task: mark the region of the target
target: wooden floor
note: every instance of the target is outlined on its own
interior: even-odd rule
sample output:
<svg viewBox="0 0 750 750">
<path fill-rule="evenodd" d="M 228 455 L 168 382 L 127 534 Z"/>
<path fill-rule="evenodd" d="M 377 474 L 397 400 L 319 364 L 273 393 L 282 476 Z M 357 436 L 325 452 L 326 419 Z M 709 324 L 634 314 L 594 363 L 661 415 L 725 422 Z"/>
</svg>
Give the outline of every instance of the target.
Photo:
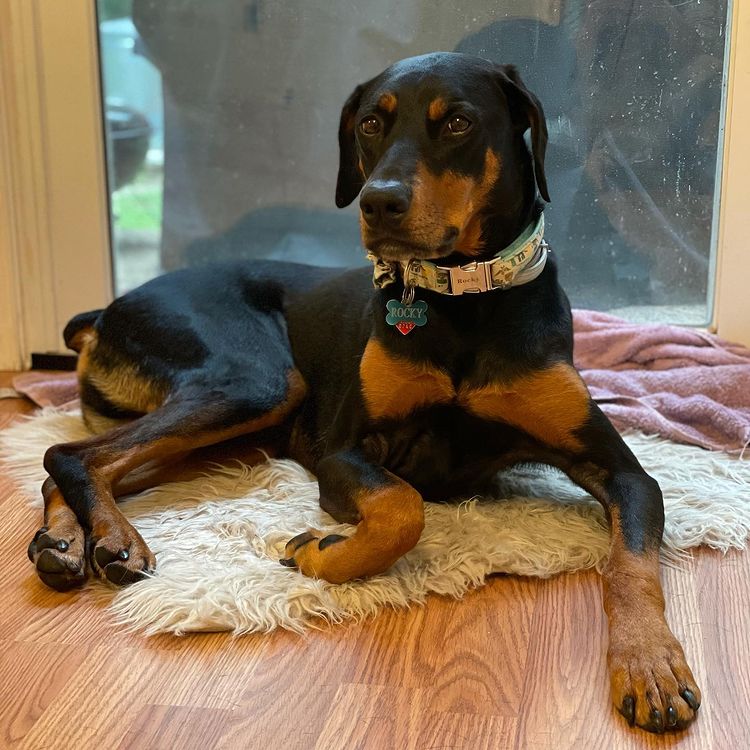
<svg viewBox="0 0 750 750">
<path fill-rule="evenodd" d="M 682 640 L 705 697 L 696 725 L 680 735 L 656 737 L 630 729 L 610 706 L 605 668 L 605 625 L 598 577 L 594 574 L 569 575 L 546 581 L 508 577 L 495 579 L 461 601 L 435 598 L 409 612 L 388 612 L 365 622 L 336 627 L 302 637 L 283 632 L 234 638 L 223 634 L 147 638 L 115 630 L 104 606 L 86 590 L 62 595 L 47 589 L 36 579 L 25 548 L 41 520 L 0 471 L 0 513 L 5 542 L 0 548 L 0 748 L 118 748 L 175 750 L 229 748 L 248 750 L 436 748 L 594 750 L 670 747 L 728 750 L 750 748 L 750 555 L 701 552 L 685 569 L 664 571 L 670 623 Z M 0 428 L 31 409 L 21 400 L 0 400 Z M 9 385 L 8 375 L 0 375 L 0 387 Z"/>
</svg>

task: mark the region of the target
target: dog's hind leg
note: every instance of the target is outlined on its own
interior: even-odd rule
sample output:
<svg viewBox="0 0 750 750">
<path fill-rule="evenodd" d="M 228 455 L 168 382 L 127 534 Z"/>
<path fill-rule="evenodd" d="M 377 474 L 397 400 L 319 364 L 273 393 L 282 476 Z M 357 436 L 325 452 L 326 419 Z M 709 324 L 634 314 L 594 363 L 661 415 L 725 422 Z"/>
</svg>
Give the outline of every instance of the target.
<svg viewBox="0 0 750 750">
<path fill-rule="evenodd" d="M 86 560 L 85 533 L 75 514 L 66 501 L 52 478 L 48 477 L 43 484 L 42 493 L 44 504 L 44 524 L 36 533 L 28 548 L 28 555 L 42 581 L 58 591 L 65 591 L 83 585 L 88 578 L 89 566 Z M 202 457 L 198 461 L 199 450 L 180 455 L 169 456 L 164 461 L 153 463 L 124 476 L 112 485 L 112 493 L 115 498 L 135 494 L 167 482 L 190 480 L 203 475 L 222 459 L 253 461 L 259 454 L 257 448 L 238 455 L 232 453 L 228 456 L 217 454 L 212 456 L 213 460 Z"/>
<path fill-rule="evenodd" d="M 126 475 L 147 464 L 177 459 L 192 450 L 280 425 L 301 402 L 305 391 L 304 381 L 296 370 L 290 370 L 270 405 L 268 383 L 263 383 L 264 397 L 256 399 L 234 395 L 244 389 L 183 388 L 156 410 L 103 434 L 78 442 L 52 446 L 45 456 L 45 466 L 51 478 L 47 485 L 47 517 L 59 510 L 61 522 L 74 526 L 71 510 L 87 537 L 86 561 L 76 541 L 77 560 L 70 559 L 72 547 L 69 541 L 50 529 L 38 535 L 30 552 L 41 579 L 55 588 L 67 588 L 80 582 L 76 561 L 82 568 L 87 562 L 94 573 L 114 583 L 123 584 L 136 580 L 155 566 L 155 558 L 139 534 L 115 506 L 115 495 L 127 490 Z M 253 390 L 253 383 L 246 383 L 245 394 Z M 60 541 L 69 543 L 67 548 L 60 550 Z M 59 567 L 50 560 L 60 560 L 66 554 Z"/>
<path fill-rule="evenodd" d="M 59 591 L 65 591 L 84 584 L 88 576 L 85 554 L 85 534 L 74 512 L 66 502 L 52 478 L 48 477 L 41 488 L 44 501 L 44 525 L 36 533 L 28 548 L 29 559 L 34 563 L 40 579 L 48 586 Z"/>
<path fill-rule="evenodd" d="M 28 557 L 36 566 L 39 577 L 50 587 L 60 591 L 65 591 L 83 585 L 88 578 L 89 567 L 85 558 L 85 534 L 74 512 L 66 502 L 52 478 L 48 477 L 41 488 L 44 501 L 44 525 L 38 530 L 28 548 Z M 268 446 L 264 445 L 262 452 L 251 440 L 242 445 L 237 445 L 239 439 L 172 456 L 143 466 L 118 479 L 112 486 L 112 493 L 115 498 L 136 494 L 164 483 L 191 480 L 204 476 L 218 464 L 240 461 L 252 465 L 264 459 L 264 454 Z"/>
</svg>

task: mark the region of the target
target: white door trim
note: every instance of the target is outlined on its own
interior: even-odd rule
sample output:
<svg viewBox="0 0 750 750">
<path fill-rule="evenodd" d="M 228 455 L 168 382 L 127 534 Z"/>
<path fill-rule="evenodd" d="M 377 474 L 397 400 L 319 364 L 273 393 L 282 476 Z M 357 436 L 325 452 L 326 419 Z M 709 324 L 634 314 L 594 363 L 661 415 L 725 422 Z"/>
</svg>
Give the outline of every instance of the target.
<svg viewBox="0 0 750 750">
<path fill-rule="evenodd" d="M 28 366 L 31 351 L 64 351 L 61 332 L 66 320 L 79 311 L 104 306 L 112 297 L 108 210 L 95 5 L 91 0 L 1 0 L 0 5 L 0 50 L 2 119 L 0 143 L 4 165 L 0 186 L 3 207 L 0 216 L 7 224 L 0 233 L 0 272 L 10 271 L 14 282 L 0 281 L 0 294 L 8 289 L 13 302 L 0 304 L 12 307 L 16 314 L 2 324 L 4 345 L 0 345 L 0 367 Z M 8 333 L 14 340 L 7 344 Z"/>
<path fill-rule="evenodd" d="M 750 345 L 750 250 L 748 243 L 750 236 L 750 212 L 746 197 L 750 192 L 750 77 L 750 3 L 735 1 L 733 6 L 727 94 L 722 179 L 720 200 L 713 328 L 721 337 Z"/>
<path fill-rule="evenodd" d="M 13 150 L 8 125 L 8 118 L 0 115 L 0 369 L 20 369 L 23 364 L 22 342 L 24 335 L 20 310 L 20 293 L 16 251 L 19 245 L 17 236 L 18 228 L 11 201 L 12 193 L 11 157 Z M 0 113 L 8 112 L 8 67 L 2 46 L 0 46 Z M 0 25 L 3 21 L 3 15 L 0 9 Z"/>
</svg>

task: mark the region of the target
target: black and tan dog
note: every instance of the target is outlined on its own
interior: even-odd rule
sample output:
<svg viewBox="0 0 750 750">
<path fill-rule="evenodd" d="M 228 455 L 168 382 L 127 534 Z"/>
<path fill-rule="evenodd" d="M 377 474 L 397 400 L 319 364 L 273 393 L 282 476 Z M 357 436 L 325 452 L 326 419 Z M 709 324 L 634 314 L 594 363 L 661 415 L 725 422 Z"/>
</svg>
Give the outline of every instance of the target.
<svg viewBox="0 0 750 750">
<path fill-rule="evenodd" d="M 336 203 L 345 207 L 359 195 L 363 240 L 376 262 L 377 289 L 373 288 L 371 268 L 346 272 L 270 262 L 222 265 L 180 271 L 158 278 L 100 310 L 75 317 L 65 330 L 66 343 L 80 353 L 78 369 L 85 420 L 101 434 L 88 440 L 54 446 L 46 453 L 45 521 L 28 550 L 42 581 L 59 590 L 82 584 L 89 571 L 116 583 L 128 583 L 156 565 L 153 553 L 116 507 L 115 498 L 163 481 L 185 456 L 218 444 L 225 454 L 243 444 L 276 445 L 318 474 L 321 506 L 339 521 L 357 524 L 350 537 L 305 532 L 288 543 L 283 563 L 305 574 L 339 583 L 383 572 L 418 542 L 424 523 L 423 501 L 481 492 L 500 469 L 523 461 L 556 465 L 603 503 L 611 525 L 611 554 L 604 573 L 605 605 L 610 624 L 609 663 L 614 704 L 631 723 L 655 732 L 686 726 L 695 716 L 701 697 L 681 648 L 665 621 L 658 563 L 664 512 L 660 491 L 595 404 L 572 363 L 571 311 L 541 237 L 542 198 L 548 200 L 543 164 L 547 135 L 542 107 L 512 69 L 464 55 L 441 53 L 402 61 L 356 89 L 343 107 L 339 132 L 340 164 Z M 523 140 L 530 128 L 533 158 Z"/>
</svg>

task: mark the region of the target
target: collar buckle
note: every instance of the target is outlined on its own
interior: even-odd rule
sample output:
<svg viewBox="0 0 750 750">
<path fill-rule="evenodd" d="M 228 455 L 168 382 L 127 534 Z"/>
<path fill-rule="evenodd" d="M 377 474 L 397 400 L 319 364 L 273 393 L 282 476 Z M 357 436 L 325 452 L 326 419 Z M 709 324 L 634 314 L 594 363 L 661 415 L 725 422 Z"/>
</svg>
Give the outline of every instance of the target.
<svg viewBox="0 0 750 750">
<path fill-rule="evenodd" d="M 494 288 L 493 282 L 486 263 L 482 262 L 473 262 L 460 266 L 452 267 L 448 269 L 450 280 L 450 293 L 453 295 L 460 295 L 466 293 L 479 293 L 488 291 Z"/>
</svg>

